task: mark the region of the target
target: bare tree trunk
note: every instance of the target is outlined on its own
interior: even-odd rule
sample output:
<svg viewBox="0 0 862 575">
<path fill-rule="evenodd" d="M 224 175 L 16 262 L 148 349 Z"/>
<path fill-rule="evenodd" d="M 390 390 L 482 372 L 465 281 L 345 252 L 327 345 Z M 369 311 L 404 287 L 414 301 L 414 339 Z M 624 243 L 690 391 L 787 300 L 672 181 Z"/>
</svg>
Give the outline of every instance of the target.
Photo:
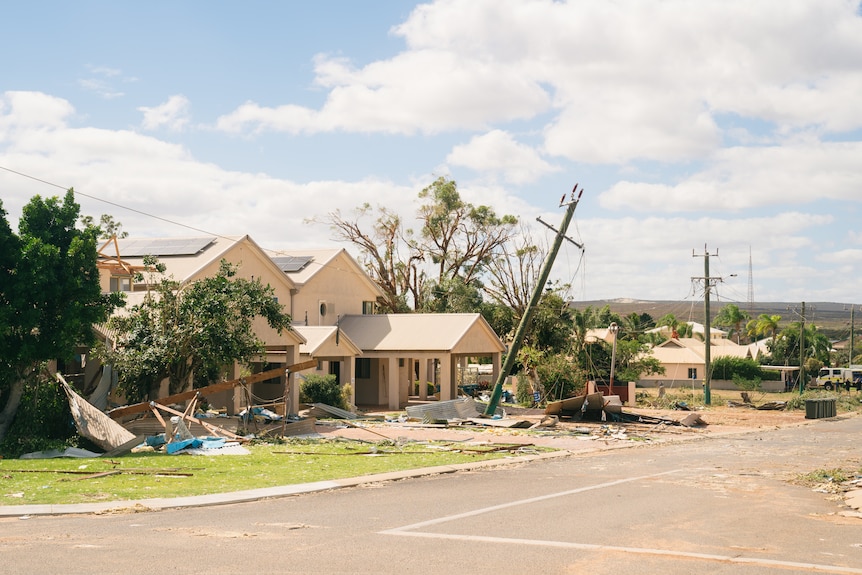
<svg viewBox="0 0 862 575">
<path fill-rule="evenodd" d="M 11 425 L 17 412 L 24 390 L 24 380 L 19 378 L 11 385 L 9 396 L 5 406 L 0 414 L 0 441 L 1 443 Z"/>
</svg>

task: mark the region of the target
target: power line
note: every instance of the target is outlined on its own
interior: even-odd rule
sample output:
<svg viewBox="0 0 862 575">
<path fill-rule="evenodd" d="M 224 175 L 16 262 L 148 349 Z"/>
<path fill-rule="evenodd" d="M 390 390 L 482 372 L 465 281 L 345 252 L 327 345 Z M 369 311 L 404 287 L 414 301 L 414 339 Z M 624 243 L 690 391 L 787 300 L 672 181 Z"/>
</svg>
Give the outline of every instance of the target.
<svg viewBox="0 0 862 575">
<path fill-rule="evenodd" d="M 0 166 L 0 169 L 62 190 L 71 190 L 74 194 L 107 204 L 122 209 L 165 222 L 174 225 L 182 227 L 198 232 L 226 239 L 230 238 L 198 228 L 159 216 L 94 196 L 76 190 L 72 187 L 67 187 L 21 172 Z"/>
<path fill-rule="evenodd" d="M 236 239 L 175 221 L 140 210 L 126 206 L 78 191 L 71 187 L 64 186 L 18 171 L 0 165 L 0 169 L 13 174 L 66 191 L 71 190 L 76 195 L 97 201 L 150 218 L 191 230 L 230 241 L 234 241 Z M 296 251 L 294 250 L 280 250 L 265 248 L 263 249 L 276 253 L 280 251 Z M 323 266 L 318 262 L 309 262 L 314 265 Z M 350 273 L 356 273 L 349 270 L 346 270 Z"/>
</svg>

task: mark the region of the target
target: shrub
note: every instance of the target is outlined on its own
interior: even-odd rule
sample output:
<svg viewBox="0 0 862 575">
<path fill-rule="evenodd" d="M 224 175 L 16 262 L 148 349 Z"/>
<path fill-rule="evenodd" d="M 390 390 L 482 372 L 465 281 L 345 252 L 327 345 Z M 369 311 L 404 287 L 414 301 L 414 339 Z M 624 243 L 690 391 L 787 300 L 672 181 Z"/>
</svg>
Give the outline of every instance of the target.
<svg viewBox="0 0 862 575">
<path fill-rule="evenodd" d="M 353 391 L 353 386 L 349 383 L 345 383 L 341 388 L 341 396 L 343 405 L 348 409 L 353 407 L 353 398 L 354 400 Z"/>
<path fill-rule="evenodd" d="M 430 382 L 425 382 L 428 397 L 429 396 L 433 396 L 436 392 L 436 387 L 434 383 Z M 420 387 L 418 387 L 422 384 L 418 381 L 414 381 L 414 395 L 419 395 Z"/>
<path fill-rule="evenodd" d="M 304 403 L 322 403 L 334 407 L 345 409 L 346 407 L 342 394 L 341 388 L 337 381 L 336 376 L 331 374 L 327 375 L 310 374 L 306 376 L 300 387 L 300 400 Z"/>
<path fill-rule="evenodd" d="M 729 380 L 735 380 L 736 376 L 747 381 L 776 380 L 780 379 L 780 375 L 778 371 L 763 370 L 758 362 L 751 359 L 725 356 L 717 358 L 711 363 L 712 379 Z"/>
<path fill-rule="evenodd" d="M 26 383 L 19 407 L 11 426 L 0 446 L 0 452 L 4 457 L 15 458 L 25 453 L 56 448 L 62 450 L 70 446 L 79 446 L 81 440 L 74 425 L 66 396 L 59 385 L 48 379 L 35 377 Z"/>
<path fill-rule="evenodd" d="M 534 403 L 532 388 L 528 377 L 524 374 L 520 374 L 516 376 L 515 400 L 518 404 L 524 406 L 532 406 Z"/>
<path fill-rule="evenodd" d="M 536 367 L 536 370 L 545 392 L 547 401 L 554 401 L 569 397 L 584 390 L 584 376 L 577 366 L 562 354 L 546 355 Z"/>
<path fill-rule="evenodd" d="M 761 378 L 750 379 L 744 378 L 737 374 L 733 374 L 732 380 L 738 389 L 746 391 L 759 391 L 761 388 Z"/>
</svg>

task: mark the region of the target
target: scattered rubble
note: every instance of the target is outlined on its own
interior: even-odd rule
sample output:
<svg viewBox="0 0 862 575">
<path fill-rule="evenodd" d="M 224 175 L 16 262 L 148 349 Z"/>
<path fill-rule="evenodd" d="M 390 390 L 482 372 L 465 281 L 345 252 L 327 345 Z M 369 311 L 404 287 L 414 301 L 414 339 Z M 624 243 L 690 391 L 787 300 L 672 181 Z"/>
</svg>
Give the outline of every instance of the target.
<svg viewBox="0 0 862 575">
<path fill-rule="evenodd" d="M 128 452 L 145 450 L 174 454 L 188 453 L 213 455 L 243 453 L 248 440 L 271 437 L 295 437 L 318 441 L 328 438 L 341 437 L 372 443 L 451 439 L 465 441 L 484 436 L 486 443 L 505 443 L 504 436 L 523 444 L 537 440 L 542 446 L 570 449 L 583 440 L 620 441 L 652 441 L 664 436 L 697 433 L 708 426 L 705 410 L 678 402 L 675 410 L 625 408 L 618 396 L 593 393 L 549 403 L 544 410 L 525 408 L 511 404 L 498 407 L 493 417 L 484 416 L 486 405 L 473 397 L 461 397 L 454 400 L 411 403 L 401 412 L 366 412 L 344 409 L 320 403 L 309 405 L 296 416 L 284 417 L 281 410 L 264 406 L 250 406 L 235 416 L 207 409 L 198 409 L 202 395 L 195 393 L 185 395 L 185 404 L 167 404 L 166 400 L 119 408 L 106 414 L 94 408 L 69 388 L 69 395 L 81 434 L 87 438 L 96 431 L 103 438 L 104 454 L 88 454 L 84 456 L 118 456 Z M 737 421 L 746 421 L 742 426 L 757 427 L 763 424 L 748 417 L 740 419 L 733 416 L 749 410 L 783 410 L 783 402 L 766 402 L 758 406 L 743 394 L 742 410 L 709 411 L 709 418 L 718 417 L 719 424 L 739 425 Z M 135 419 L 119 423 L 110 416 L 120 413 L 127 419 L 131 410 Z M 673 415 L 682 411 L 683 417 Z"/>
<path fill-rule="evenodd" d="M 706 426 L 707 424 L 698 413 L 692 413 L 681 420 L 677 420 L 624 411 L 622 403 L 617 395 L 604 396 L 601 392 L 564 399 L 549 403 L 544 414 L 569 418 L 575 421 L 601 421 L 632 422 L 648 424 L 680 425 L 686 427 L 693 427 Z M 677 402 L 676 408 L 691 412 L 691 408 L 682 402 Z"/>
</svg>

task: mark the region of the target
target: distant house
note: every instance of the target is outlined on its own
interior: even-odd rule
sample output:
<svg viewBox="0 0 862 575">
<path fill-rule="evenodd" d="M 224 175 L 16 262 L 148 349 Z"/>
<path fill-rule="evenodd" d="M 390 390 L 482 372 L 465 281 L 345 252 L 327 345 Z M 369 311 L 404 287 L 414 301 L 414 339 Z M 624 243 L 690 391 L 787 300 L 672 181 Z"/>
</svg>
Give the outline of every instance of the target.
<svg viewBox="0 0 862 575">
<path fill-rule="evenodd" d="M 706 348 L 703 337 L 706 327 L 695 322 L 688 322 L 692 327 L 692 332 L 701 336 L 689 338 L 672 337 L 650 349 L 650 353 L 665 368 L 665 373 L 645 375 L 637 382 L 644 386 L 656 386 L 661 382 L 666 386 L 683 385 L 703 381 L 705 377 L 705 354 Z M 745 359 L 754 359 L 759 350 L 758 346 L 739 345 L 727 338 L 727 331 L 710 328 L 710 359 L 715 360 L 721 357 L 735 357 Z M 669 337 L 672 333 L 669 327 L 663 326 L 648 331 Z"/>
<path fill-rule="evenodd" d="M 685 325 L 690 326 L 692 335 L 698 337 L 702 340 L 704 339 L 705 327 L 703 324 L 691 321 L 686 321 Z M 660 326 L 646 331 L 646 333 L 655 333 L 667 338 L 672 338 L 674 331 L 670 326 Z M 716 340 L 727 340 L 728 332 L 720 330 L 711 326 L 710 329 L 711 339 Z"/>
</svg>

